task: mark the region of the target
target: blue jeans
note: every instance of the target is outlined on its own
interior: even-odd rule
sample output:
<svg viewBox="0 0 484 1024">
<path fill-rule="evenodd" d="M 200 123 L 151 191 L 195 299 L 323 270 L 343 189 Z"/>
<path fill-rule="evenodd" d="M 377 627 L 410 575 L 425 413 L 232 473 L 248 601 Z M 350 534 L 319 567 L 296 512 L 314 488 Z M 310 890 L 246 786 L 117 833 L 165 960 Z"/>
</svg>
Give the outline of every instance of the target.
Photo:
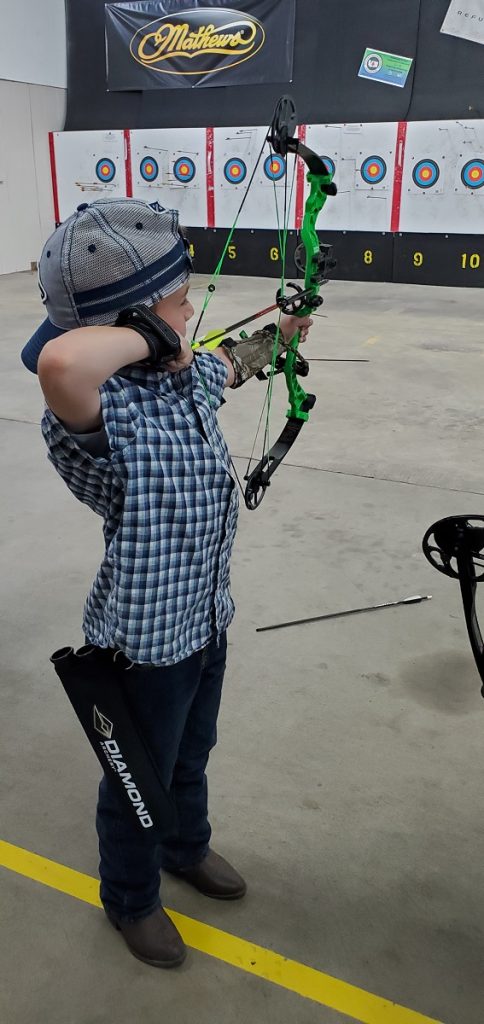
<svg viewBox="0 0 484 1024">
<path fill-rule="evenodd" d="M 216 727 L 226 660 L 226 635 L 213 641 L 206 648 L 174 666 L 164 667 L 134 665 L 126 674 L 126 693 L 144 737 L 157 764 L 162 780 L 174 799 L 178 818 L 178 832 L 161 843 L 141 830 L 128 806 L 124 805 L 106 774 L 100 783 L 96 822 L 100 855 L 101 900 L 107 912 L 118 919 L 131 920 L 147 916 L 161 905 L 159 893 L 161 867 L 173 872 L 202 862 L 208 851 L 211 830 L 208 820 L 206 767 L 210 751 L 216 743 Z"/>
</svg>

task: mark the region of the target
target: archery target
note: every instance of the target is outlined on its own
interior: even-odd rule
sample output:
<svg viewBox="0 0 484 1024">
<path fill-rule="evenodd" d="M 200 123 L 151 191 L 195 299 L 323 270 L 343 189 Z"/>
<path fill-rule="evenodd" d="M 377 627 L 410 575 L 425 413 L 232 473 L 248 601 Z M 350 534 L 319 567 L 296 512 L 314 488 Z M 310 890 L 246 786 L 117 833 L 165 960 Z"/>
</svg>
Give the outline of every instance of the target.
<svg viewBox="0 0 484 1024">
<path fill-rule="evenodd" d="M 179 210 L 181 223 L 194 228 L 207 226 L 207 190 L 206 167 L 207 130 L 203 128 L 168 128 L 164 129 L 134 129 L 130 131 L 133 197 L 149 201 L 158 201 L 163 208 Z"/>
<path fill-rule="evenodd" d="M 329 197 L 324 210 L 324 225 L 320 230 L 344 230 L 369 232 L 390 230 L 392 202 L 392 186 L 395 158 L 396 125 L 390 122 L 367 124 L 362 123 L 306 125 L 306 144 L 318 154 L 331 172 L 338 189 L 337 197 Z M 305 198 L 309 193 L 309 183 L 305 183 Z"/>
<path fill-rule="evenodd" d="M 412 175 L 413 180 L 417 187 L 424 189 L 433 187 L 437 182 L 440 176 L 440 169 L 438 163 L 432 159 L 423 159 L 418 161 L 413 170 Z"/>
<path fill-rule="evenodd" d="M 361 166 L 360 173 L 364 182 L 371 185 L 374 184 L 379 184 L 385 178 L 387 171 L 387 165 L 385 161 L 382 157 L 373 155 L 365 159 Z"/>
<path fill-rule="evenodd" d="M 282 179 L 286 172 L 286 166 L 285 161 L 280 155 L 272 154 L 266 158 L 264 162 L 264 172 L 267 178 L 271 181 L 278 181 Z"/>
<path fill-rule="evenodd" d="M 238 211 L 243 193 L 251 181 L 238 221 L 238 227 L 250 229 L 277 229 L 278 224 L 282 223 L 285 214 L 289 228 L 295 228 L 296 187 L 290 188 L 296 157 L 290 153 L 286 159 L 273 151 L 267 142 L 267 129 L 260 126 L 244 126 L 240 127 L 216 127 L 213 131 L 213 174 L 215 222 L 217 227 L 231 227 Z M 276 260 L 276 245 L 272 251 L 271 259 Z"/>
<path fill-rule="evenodd" d="M 472 159 L 465 164 L 461 172 L 461 180 L 466 187 L 472 189 L 479 189 L 484 186 L 484 161 L 480 159 Z"/>
<path fill-rule="evenodd" d="M 182 156 L 175 161 L 173 168 L 173 172 L 177 181 L 184 183 L 188 183 L 192 181 L 195 176 L 196 168 L 194 161 L 189 157 Z"/>
<path fill-rule="evenodd" d="M 140 174 L 144 181 L 151 182 L 155 181 L 159 174 L 159 166 L 157 160 L 150 156 L 142 158 L 140 165 Z"/>
<path fill-rule="evenodd" d="M 244 181 L 247 174 L 247 167 L 245 163 L 242 159 L 230 159 L 225 163 L 224 170 L 224 176 L 227 181 L 232 184 L 238 184 Z"/>
<path fill-rule="evenodd" d="M 114 179 L 116 172 L 116 166 L 113 160 L 109 158 L 101 158 L 96 165 L 95 173 L 99 181 L 110 183 Z"/>
<path fill-rule="evenodd" d="M 112 198 L 126 196 L 126 181 L 125 142 L 123 130 L 116 131 L 93 131 L 57 132 L 52 135 L 54 160 L 53 171 L 57 187 L 59 220 L 64 220 L 83 202 L 90 203 L 105 196 Z"/>
<path fill-rule="evenodd" d="M 336 169 L 335 161 L 332 158 L 322 154 L 321 158 L 328 169 L 331 176 L 334 177 Z"/>
<path fill-rule="evenodd" d="M 407 126 L 399 227 L 400 232 L 472 235 L 482 234 L 484 230 L 484 119 L 463 121 L 442 120 L 438 121 L 409 122 Z"/>
</svg>

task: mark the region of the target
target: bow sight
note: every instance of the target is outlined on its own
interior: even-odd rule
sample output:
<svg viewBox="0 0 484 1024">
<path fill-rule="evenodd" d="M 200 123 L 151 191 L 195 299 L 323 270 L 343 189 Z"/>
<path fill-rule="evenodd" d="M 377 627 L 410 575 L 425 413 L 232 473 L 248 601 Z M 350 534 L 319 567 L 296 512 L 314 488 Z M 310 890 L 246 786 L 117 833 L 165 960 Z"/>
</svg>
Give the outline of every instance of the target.
<svg viewBox="0 0 484 1024">
<path fill-rule="evenodd" d="M 317 272 L 320 277 L 321 283 L 326 283 L 327 275 L 337 267 L 337 261 L 333 256 L 333 245 L 326 243 L 320 243 L 319 253 L 315 256 L 315 261 Z M 307 254 L 303 242 L 297 246 L 294 255 L 294 262 L 296 266 L 300 271 L 305 272 L 307 263 Z"/>
</svg>

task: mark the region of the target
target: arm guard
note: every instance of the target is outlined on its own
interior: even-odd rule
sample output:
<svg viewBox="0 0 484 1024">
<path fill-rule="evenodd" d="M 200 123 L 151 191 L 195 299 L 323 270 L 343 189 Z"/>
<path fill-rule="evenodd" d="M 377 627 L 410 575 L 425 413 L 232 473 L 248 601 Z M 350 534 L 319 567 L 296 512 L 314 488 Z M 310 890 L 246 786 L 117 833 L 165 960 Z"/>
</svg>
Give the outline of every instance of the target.
<svg viewBox="0 0 484 1024">
<path fill-rule="evenodd" d="M 234 369 L 235 379 L 232 388 L 234 389 L 239 387 L 252 377 L 258 374 L 261 370 L 272 362 L 274 345 L 277 329 L 276 325 L 272 324 L 256 332 L 249 338 L 238 341 L 228 338 L 220 346 L 228 357 Z M 278 344 L 278 355 L 285 351 L 286 347 L 282 334 L 280 332 Z"/>
</svg>

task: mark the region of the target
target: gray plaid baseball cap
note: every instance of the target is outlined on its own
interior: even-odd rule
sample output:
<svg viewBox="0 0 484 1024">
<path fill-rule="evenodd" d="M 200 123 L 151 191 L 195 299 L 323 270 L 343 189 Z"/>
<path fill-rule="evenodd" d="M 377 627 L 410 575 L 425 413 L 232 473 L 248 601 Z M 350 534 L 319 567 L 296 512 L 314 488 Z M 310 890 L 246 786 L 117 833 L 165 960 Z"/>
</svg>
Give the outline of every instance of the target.
<svg viewBox="0 0 484 1024">
<path fill-rule="evenodd" d="M 48 317 L 23 349 L 21 357 L 26 367 L 36 373 L 38 356 L 47 341 L 65 331 L 82 326 L 113 324 L 121 310 L 132 304 L 143 303 L 151 305 L 173 293 L 185 283 L 192 268 L 186 241 L 180 233 L 177 211 L 162 208 L 158 203 L 151 205 L 135 199 L 112 199 L 81 204 L 73 215 L 60 225 L 49 238 L 43 249 L 39 266 L 39 286 Z"/>
</svg>

